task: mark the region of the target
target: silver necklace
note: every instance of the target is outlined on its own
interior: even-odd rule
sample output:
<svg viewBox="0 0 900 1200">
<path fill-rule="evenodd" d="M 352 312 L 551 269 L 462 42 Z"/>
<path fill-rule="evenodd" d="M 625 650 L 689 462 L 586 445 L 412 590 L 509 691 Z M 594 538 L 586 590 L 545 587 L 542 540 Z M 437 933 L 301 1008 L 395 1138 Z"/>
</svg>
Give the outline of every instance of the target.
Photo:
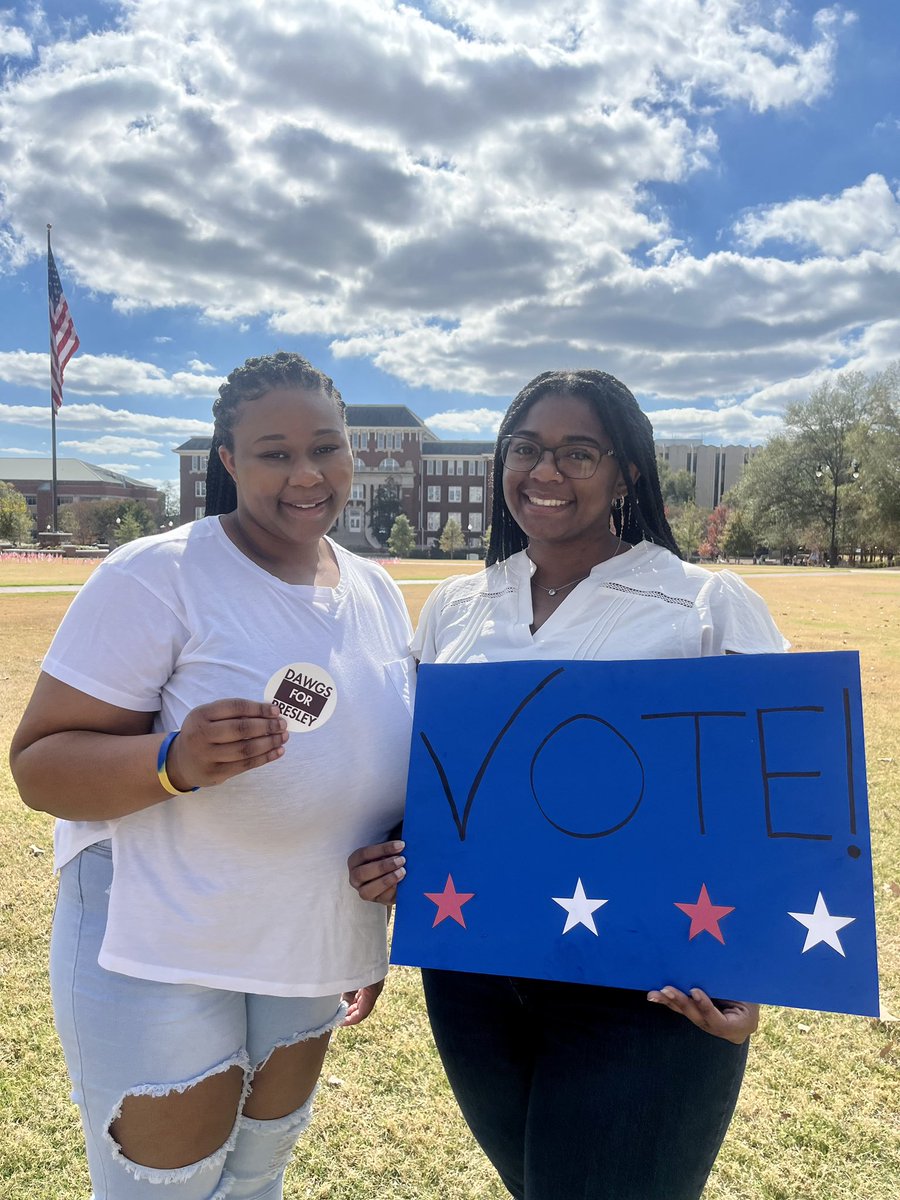
<svg viewBox="0 0 900 1200">
<path fill-rule="evenodd" d="M 565 584 L 550 588 L 539 584 L 533 579 L 530 581 L 541 590 L 545 591 L 551 597 L 555 596 L 557 593 L 567 589 L 585 580 L 588 576 L 586 575 Z"/>
<path fill-rule="evenodd" d="M 532 577 L 531 582 L 533 585 L 546 592 L 551 598 L 558 594 L 558 593 L 576 585 L 589 577 L 590 572 L 587 574 L 577 578 L 565 584 L 549 587 L 540 584 Z M 622 543 L 622 534 L 620 532 L 616 546 L 610 558 L 614 557 L 617 555 Z"/>
</svg>

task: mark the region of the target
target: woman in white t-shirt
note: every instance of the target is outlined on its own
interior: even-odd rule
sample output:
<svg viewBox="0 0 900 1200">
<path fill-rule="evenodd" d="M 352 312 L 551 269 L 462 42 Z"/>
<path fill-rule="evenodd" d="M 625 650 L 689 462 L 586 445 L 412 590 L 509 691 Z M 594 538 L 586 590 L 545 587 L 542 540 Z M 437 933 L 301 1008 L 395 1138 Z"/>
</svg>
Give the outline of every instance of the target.
<svg viewBox="0 0 900 1200">
<path fill-rule="evenodd" d="M 495 662 L 522 659 L 635 659 L 781 651 L 787 648 L 760 598 L 731 572 L 714 573 L 683 562 L 665 516 L 650 422 L 621 382 L 597 370 L 543 373 L 520 392 L 501 423 L 494 463 L 494 496 L 487 570 L 480 576 L 450 579 L 433 591 L 424 609 L 412 650 L 427 663 Z M 450 1082 L 467 1123 L 516 1200 L 695 1200 L 700 1195 L 733 1113 L 744 1070 L 749 1035 L 758 1027 L 758 1005 L 711 999 L 697 988 L 687 995 L 668 985 L 650 992 L 430 969 L 422 975 L 431 1026 Z M 391 904 L 404 873 L 403 841 L 364 847 L 349 858 L 351 881 L 365 899 Z"/>
<path fill-rule="evenodd" d="M 11 749 L 12 768 L 25 803 L 57 816 L 55 844 L 60 886 L 51 947 L 51 978 L 56 1019 L 84 1129 L 94 1199 L 277 1200 L 293 1144 L 310 1119 L 313 1095 L 332 1028 L 362 1021 L 380 993 L 387 965 L 384 913 L 361 901 L 345 879 L 346 854 L 362 841 L 384 839 L 401 814 L 411 719 L 411 630 L 401 594 L 383 570 L 344 551 L 326 536 L 350 496 L 352 458 L 340 395 L 330 380 L 295 354 L 247 360 L 220 388 L 208 479 L 209 513 L 205 519 L 123 546 L 102 563 L 73 603 L 54 640 Z"/>
</svg>

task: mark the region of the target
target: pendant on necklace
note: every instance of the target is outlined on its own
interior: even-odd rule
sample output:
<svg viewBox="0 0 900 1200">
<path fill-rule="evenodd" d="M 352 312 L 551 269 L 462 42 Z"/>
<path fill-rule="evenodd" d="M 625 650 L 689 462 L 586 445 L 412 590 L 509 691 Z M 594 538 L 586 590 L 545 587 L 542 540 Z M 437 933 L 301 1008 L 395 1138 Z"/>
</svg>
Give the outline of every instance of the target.
<svg viewBox="0 0 900 1200">
<path fill-rule="evenodd" d="M 548 595 L 552 597 L 556 595 L 558 589 L 556 588 L 549 588 L 551 589 L 547 589 L 548 593 Z"/>
</svg>

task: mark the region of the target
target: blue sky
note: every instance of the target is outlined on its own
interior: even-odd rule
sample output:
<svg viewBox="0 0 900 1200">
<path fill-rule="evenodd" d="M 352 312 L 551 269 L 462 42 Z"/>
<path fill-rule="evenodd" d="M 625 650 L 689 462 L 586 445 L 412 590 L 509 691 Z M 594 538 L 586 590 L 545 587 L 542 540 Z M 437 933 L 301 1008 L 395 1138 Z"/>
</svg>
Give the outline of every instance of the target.
<svg viewBox="0 0 900 1200">
<path fill-rule="evenodd" d="M 621 377 L 640 398 L 659 436 L 759 443 L 779 428 L 785 406 L 845 369 L 875 373 L 900 356 L 900 87 L 895 63 L 900 43 L 900 6 L 886 0 L 832 5 L 735 0 L 579 0 L 577 6 L 540 0 L 436 0 L 413 7 L 376 0 L 270 0 L 261 12 L 254 0 L 132 0 L 128 3 L 16 5 L 0 11 L 0 455 L 49 454 L 45 226 L 52 221 L 55 255 L 82 344 L 68 368 L 58 450 L 159 483 L 176 477 L 175 444 L 209 428 L 209 409 L 220 379 L 247 356 L 282 347 L 299 350 L 334 377 L 349 403 L 406 403 L 444 437 L 490 437 L 509 398 L 536 372 L 560 366 L 599 366 Z"/>
</svg>

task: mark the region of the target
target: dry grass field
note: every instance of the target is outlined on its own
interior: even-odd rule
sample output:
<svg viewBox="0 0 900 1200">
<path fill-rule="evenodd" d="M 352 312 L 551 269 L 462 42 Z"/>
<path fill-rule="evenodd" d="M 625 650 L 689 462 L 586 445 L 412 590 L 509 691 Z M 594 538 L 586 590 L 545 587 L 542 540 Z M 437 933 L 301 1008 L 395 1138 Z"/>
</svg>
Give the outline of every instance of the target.
<svg viewBox="0 0 900 1200">
<path fill-rule="evenodd" d="M 900 1190 L 900 1026 L 889 1014 L 900 1015 L 900 670 L 900 573 L 746 570 L 797 651 L 859 648 L 862 666 L 884 1017 L 882 1021 L 781 1009 L 765 1009 L 739 1109 L 707 1191 L 708 1200 L 897 1200 Z M 298 1148 L 285 1188 L 288 1200 L 499 1200 L 505 1195 L 474 1146 L 449 1096 L 429 1038 L 414 969 L 392 969 L 389 986 L 373 1018 L 357 1029 L 340 1032 L 328 1054 L 315 1125 Z M 86 1200 L 89 1191 L 77 1123 L 51 1021 L 45 970 L 55 884 L 51 872 L 51 820 L 21 807 L 3 756 L 0 780 L 0 1200 Z M 33 683 L 51 634 L 72 598 L 68 595 L 0 595 L 0 740 L 5 748 Z M 478 565 L 420 562 L 391 564 L 395 578 L 433 578 Z M 58 581 L 32 569 L 30 577 L 9 578 L 0 562 L 0 583 L 79 583 L 72 569 L 88 571 L 87 563 L 61 563 Z M 432 585 L 423 583 L 403 588 L 415 618 Z M 690 1103 L 691 1080 L 685 1080 L 685 1103 Z"/>
</svg>

